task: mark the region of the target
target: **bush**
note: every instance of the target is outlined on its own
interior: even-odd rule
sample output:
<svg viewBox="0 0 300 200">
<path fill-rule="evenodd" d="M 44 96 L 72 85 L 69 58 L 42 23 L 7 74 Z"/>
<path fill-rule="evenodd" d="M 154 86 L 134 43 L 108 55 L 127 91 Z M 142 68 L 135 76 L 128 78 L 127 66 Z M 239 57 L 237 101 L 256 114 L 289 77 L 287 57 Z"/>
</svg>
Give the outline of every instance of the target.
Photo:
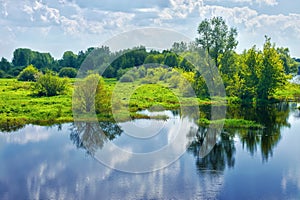
<svg viewBox="0 0 300 200">
<path fill-rule="evenodd" d="M 17 78 L 18 81 L 36 81 L 36 79 L 38 75 L 39 72 L 38 69 L 37 69 L 32 65 L 30 65 L 28 66 L 20 72 L 20 73 Z"/>
<path fill-rule="evenodd" d="M 54 73 L 49 71 L 44 75 L 42 75 L 37 78 L 37 81 L 35 85 L 35 91 L 37 92 L 38 96 L 54 96 L 58 95 L 62 93 L 66 90 L 67 86 L 67 79 L 58 77 L 57 75 L 53 74 Z"/>
<path fill-rule="evenodd" d="M 120 82 L 134 82 L 134 78 L 130 75 L 128 74 L 123 75 L 120 79 Z"/>
<path fill-rule="evenodd" d="M 73 68 L 69 67 L 63 67 L 59 72 L 59 76 L 61 77 L 65 77 L 74 78 L 77 76 L 77 70 Z"/>
</svg>

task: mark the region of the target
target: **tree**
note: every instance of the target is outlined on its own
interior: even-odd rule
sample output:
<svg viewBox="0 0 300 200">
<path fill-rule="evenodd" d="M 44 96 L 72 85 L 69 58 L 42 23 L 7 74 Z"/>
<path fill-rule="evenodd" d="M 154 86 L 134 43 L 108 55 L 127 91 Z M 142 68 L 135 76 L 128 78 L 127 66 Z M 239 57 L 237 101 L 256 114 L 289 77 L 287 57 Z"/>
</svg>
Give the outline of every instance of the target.
<svg viewBox="0 0 300 200">
<path fill-rule="evenodd" d="M 39 71 L 32 65 L 30 65 L 28 66 L 20 72 L 20 73 L 17 78 L 18 81 L 36 81 Z"/>
<path fill-rule="evenodd" d="M 11 65 L 6 58 L 2 57 L 0 63 L 0 70 L 4 70 L 2 71 L 7 72 L 9 69 L 10 71 Z"/>
<path fill-rule="evenodd" d="M 26 66 L 30 65 L 33 59 L 33 54 L 31 50 L 26 48 L 19 48 L 15 50 L 13 54 L 13 58 L 12 62 L 14 66 Z"/>
<path fill-rule="evenodd" d="M 298 64 L 295 60 L 290 57 L 289 49 L 287 48 L 280 47 L 282 48 L 277 48 L 277 51 L 280 56 L 280 58 L 283 62 L 284 70 L 286 74 L 295 73 L 297 73 L 298 69 Z"/>
<path fill-rule="evenodd" d="M 186 42 L 181 41 L 180 43 L 178 42 L 173 43 L 171 50 L 173 52 L 177 54 L 182 53 L 188 50 L 188 46 Z"/>
<path fill-rule="evenodd" d="M 62 68 L 59 72 L 59 76 L 62 77 L 75 78 L 77 75 L 77 70 L 73 68 L 69 67 L 66 67 Z"/>
<path fill-rule="evenodd" d="M 257 97 L 260 99 L 268 99 L 268 97 L 274 93 L 276 89 L 284 84 L 285 84 L 287 78 L 284 72 L 283 62 L 280 58 L 280 56 L 277 52 L 274 44 L 272 45 L 269 37 L 266 36 L 266 40 L 264 46 L 262 54 L 262 64 L 260 70 L 259 68 L 258 76 L 259 82 L 258 80 L 257 93 Z"/>
<path fill-rule="evenodd" d="M 63 93 L 67 88 L 67 79 L 59 77 L 52 72 L 51 71 L 47 71 L 46 74 L 39 76 L 35 85 L 34 89 L 38 96 L 55 96 Z"/>
<path fill-rule="evenodd" d="M 78 81 L 75 85 L 75 89 L 73 95 L 73 109 L 78 113 L 86 113 L 93 112 L 102 113 L 105 112 L 106 114 L 109 109 L 110 111 L 110 106 L 109 102 L 110 98 L 110 95 L 106 89 L 105 86 L 103 78 L 97 74 L 91 74 L 82 80 Z"/>
<path fill-rule="evenodd" d="M 167 53 L 167 55 L 165 57 L 164 61 L 164 65 L 171 67 L 175 67 L 179 66 L 179 60 L 176 54 L 174 53 Z"/>
<path fill-rule="evenodd" d="M 215 62 L 216 66 L 219 67 L 218 58 L 219 55 L 225 53 L 223 52 L 234 50 L 236 47 L 238 43 L 236 40 L 237 35 L 237 31 L 234 27 L 229 29 L 222 17 L 214 17 L 210 20 L 206 19 L 199 24 L 198 29 L 199 38 L 196 38 L 196 43 L 201 47 L 206 50 Z"/>
<path fill-rule="evenodd" d="M 64 52 L 62 59 L 59 62 L 59 64 L 63 67 L 67 67 L 78 68 L 77 59 L 77 55 L 75 54 L 71 51 L 68 51 Z"/>
</svg>

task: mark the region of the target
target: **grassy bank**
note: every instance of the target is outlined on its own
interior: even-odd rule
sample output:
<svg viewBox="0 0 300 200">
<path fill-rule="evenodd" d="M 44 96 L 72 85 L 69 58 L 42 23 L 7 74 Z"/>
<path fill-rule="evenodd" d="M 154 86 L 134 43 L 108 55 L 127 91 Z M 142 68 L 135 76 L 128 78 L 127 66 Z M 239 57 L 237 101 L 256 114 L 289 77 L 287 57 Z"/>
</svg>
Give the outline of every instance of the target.
<svg viewBox="0 0 300 200">
<path fill-rule="evenodd" d="M 18 127 L 27 124 L 42 124 L 46 125 L 73 121 L 72 104 L 72 96 L 74 79 L 69 79 L 67 90 L 64 94 L 58 96 L 48 97 L 37 97 L 32 94 L 33 83 L 29 82 L 19 82 L 14 79 L 0 79 L 0 127 Z M 137 111 L 150 108 L 154 109 L 177 109 L 181 106 L 202 105 L 206 105 L 210 104 L 219 105 L 224 103 L 223 99 L 210 100 L 206 99 L 202 100 L 190 97 L 183 97 L 177 89 L 171 89 L 165 84 L 150 84 L 136 85 L 136 83 L 122 83 L 117 85 L 117 79 L 104 79 L 109 92 L 113 92 L 115 86 L 119 86 L 119 90 L 115 90 L 115 96 L 118 101 L 119 108 L 121 107 L 119 115 L 122 116 L 122 108 L 129 110 L 129 116 L 132 118 L 148 118 L 147 116 L 136 113 Z M 275 98 L 283 100 L 287 99 L 290 100 L 300 97 L 300 86 L 289 84 L 282 90 L 276 92 Z M 248 121 L 239 119 L 225 119 L 225 127 L 238 128 L 262 128 L 262 126 L 252 121 Z M 99 121 L 113 121 L 113 115 L 109 114 L 100 114 L 97 116 Z M 202 125 L 207 125 L 210 123 L 219 123 L 217 122 L 210 122 L 203 117 L 198 123 Z M 159 119 L 166 119 L 160 115 Z M 85 120 L 91 117 L 87 116 Z M 128 119 L 125 116 L 124 120 Z M 132 94 L 128 96 L 129 92 Z"/>
</svg>

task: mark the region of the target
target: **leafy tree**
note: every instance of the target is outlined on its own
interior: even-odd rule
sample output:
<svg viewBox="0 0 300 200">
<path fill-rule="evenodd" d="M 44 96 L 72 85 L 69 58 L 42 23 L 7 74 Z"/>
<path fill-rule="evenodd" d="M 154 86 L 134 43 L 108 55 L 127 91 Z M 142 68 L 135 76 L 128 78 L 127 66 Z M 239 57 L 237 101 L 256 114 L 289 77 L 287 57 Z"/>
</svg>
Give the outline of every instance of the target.
<svg viewBox="0 0 300 200">
<path fill-rule="evenodd" d="M 177 42 L 173 43 L 171 50 L 173 52 L 177 54 L 182 53 L 188 50 L 188 46 L 186 42 L 180 41 L 182 42 Z"/>
<path fill-rule="evenodd" d="M 64 77 L 75 78 L 77 75 L 77 70 L 73 68 L 69 67 L 65 67 L 63 68 L 59 71 L 59 75 L 60 77 Z"/>
<path fill-rule="evenodd" d="M 0 70 L 3 70 L 4 72 L 8 72 L 8 71 L 11 67 L 11 65 L 6 58 L 2 57 L 0 63 Z"/>
<path fill-rule="evenodd" d="M 284 70 L 286 74 L 295 73 L 297 73 L 298 69 L 298 64 L 295 60 L 290 57 L 289 49 L 287 48 L 280 47 L 282 48 L 277 48 L 277 51 L 280 56 L 280 58 L 283 62 Z"/>
<path fill-rule="evenodd" d="M 28 66 L 20 72 L 20 73 L 17 78 L 18 81 L 36 81 L 39 71 L 32 65 L 30 65 Z"/>
<path fill-rule="evenodd" d="M 83 113 L 87 113 L 95 111 L 95 112 L 99 113 L 103 113 L 103 112 L 107 113 L 110 108 L 109 101 L 110 103 L 110 95 L 106 89 L 105 86 L 103 78 L 97 74 L 91 74 L 79 82 L 76 83 L 73 98 L 74 103 L 73 104 L 73 109 L 78 112 Z"/>
<path fill-rule="evenodd" d="M 66 53 L 65 51 L 61 60 L 59 60 L 59 64 L 63 67 L 67 67 L 78 68 L 77 59 L 77 55 L 75 54 L 71 51 L 66 51 Z"/>
<path fill-rule="evenodd" d="M 258 76 L 259 82 L 258 80 L 257 91 L 257 97 L 260 99 L 268 99 L 268 97 L 274 93 L 277 88 L 281 86 L 285 83 L 287 78 L 284 72 L 284 69 L 283 64 L 281 59 L 280 61 L 280 56 L 277 52 L 274 44 L 272 45 L 270 40 L 272 40 L 270 38 L 266 37 L 266 39 L 263 50 L 262 55 L 262 64 L 260 70 L 259 68 Z"/>
<path fill-rule="evenodd" d="M 37 94 L 39 96 L 55 96 L 63 93 L 67 88 L 67 79 L 59 77 L 52 72 L 51 71 L 47 71 L 46 74 L 39 76 L 35 85 L 34 90 Z"/>
<path fill-rule="evenodd" d="M 32 61 L 34 56 L 33 55 L 32 51 L 30 49 L 24 48 L 19 48 L 15 50 L 13 54 L 13 58 L 12 62 L 14 66 L 26 66 L 30 65 Z"/>
<path fill-rule="evenodd" d="M 179 63 L 177 55 L 173 53 L 168 53 L 165 57 L 164 61 L 164 65 L 171 67 L 175 67 L 179 66 Z"/>
<path fill-rule="evenodd" d="M 199 24 L 198 29 L 199 38 L 196 38 L 196 43 L 201 47 L 206 50 L 209 54 L 214 60 L 217 67 L 219 67 L 218 58 L 219 55 L 225 53 L 223 52 L 234 50 L 239 42 L 236 41 L 237 31 L 235 28 L 229 28 L 226 24 L 222 17 L 214 17 L 210 20 L 206 19 Z"/>
<path fill-rule="evenodd" d="M 54 58 L 49 54 L 51 53 L 43 53 L 32 51 L 33 59 L 32 57 L 31 64 L 32 64 L 38 68 L 39 69 L 45 69 L 45 68 L 49 69 L 53 67 L 54 62 Z"/>
</svg>

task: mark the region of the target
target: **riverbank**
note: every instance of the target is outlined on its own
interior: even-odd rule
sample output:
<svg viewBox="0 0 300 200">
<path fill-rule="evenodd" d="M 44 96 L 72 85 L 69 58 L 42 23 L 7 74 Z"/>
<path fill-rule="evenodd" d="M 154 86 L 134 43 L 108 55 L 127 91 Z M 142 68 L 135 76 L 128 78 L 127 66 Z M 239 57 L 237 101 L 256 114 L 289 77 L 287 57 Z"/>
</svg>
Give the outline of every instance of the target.
<svg viewBox="0 0 300 200">
<path fill-rule="evenodd" d="M 14 79 L 0 79 L 0 127 L 18 127 L 27 124 L 47 125 L 74 121 L 72 109 L 72 96 L 74 79 L 69 80 L 67 91 L 62 95 L 50 97 L 38 97 L 33 95 L 32 92 L 33 82 L 20 82 Z M 128 108 L 130 112 L 130 117 L 134 119 L 141 118 L 150 118 L 148 116 L 137 113 L 137 111 L 151 108 L 155 110 L 156 108 L 160 109 L 173 110 L 178 109 L 182 106 L 200 105 L 220 105 L 224 104 L 224 100 L 218 99 L 212 101 L 208 99 L 201 100 L 197 98 L 183 97 L 177 98 L 176 90 L 171 90 L 165 86 L 152 84 L 147 84 L 137 88 L 133 93 L 131 97 L 123 97 L 135 88 L 133 83 L 122 83 L 124 88 L 123 93 L 117 94 L 117 98 L 120 99 L 120 104 Z M 300 97 L 300 87 L 296 85 L 289 85 L 285 89 L 276 92 L 275 98 L 279 100 L 287 100 L 291 101 Z M 225 127 L 244 128 L 263 128 L 260 124 L 242 119 L 225 119 Z M 98 114 L 97 117 L 99 121 L 113 121 L 114 119 L 111 113 L 105 114 Z M 105 80 L 108 90 L 112 91 L 117 82 L 115 79 L 107 79 Z M 200 124 L 204 125 L 208 125 L 209 123 L 206 116 L 201 116 Z M 159 116 L 158 119 L 166 120 L 166 116 Z"/>
</svg>

